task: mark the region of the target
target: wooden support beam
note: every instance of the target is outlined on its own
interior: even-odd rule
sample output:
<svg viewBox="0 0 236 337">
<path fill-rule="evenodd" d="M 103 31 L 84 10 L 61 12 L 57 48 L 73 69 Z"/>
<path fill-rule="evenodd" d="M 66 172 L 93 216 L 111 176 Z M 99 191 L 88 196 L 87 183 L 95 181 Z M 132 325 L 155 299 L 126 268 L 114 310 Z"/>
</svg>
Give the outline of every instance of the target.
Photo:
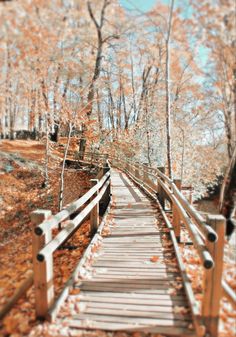
<svg viewBox="0 0 236 337">
<path fill-rule="evenodd" d="M 139 163 L 136 162 L 135 165 L 135 176 L 138 180 L 140 177 L 140 168 Z"/>
<path fill-rule="evenodd" d="M 147 164 L 143 165 L 143 182 L 146 183 L 148 182 L 148 176 L 147 167 L 145 165 Z"/>
<path fill-rule="evenodd" d="M 91 211 L 90 216 L 90 231 L 92 236 L 96 233 L 99 223 L 99 202 L 95 204 L 95 205 Z M 100 181 L 97 179 L 91 179 L 91 187 L 95 186 Z M 98 190 L 91 199 L 91 202 L 94 198 L 94 197 L 98 196 L 99 192 Z"/>
<path fill-rule="evenodd" d="M 37 255 L 40 250 L 51 240 L 51 230 L 45 231 L 43 235 L 39 236 L 35 234 L 35 228 L 42 222 L 47 219 L 51 216 L 51 210 L 37 210 L 31 213 L 32 231 L 32 239 L 33 261 L 34 284 L 35 290 L 35 296 L 36 316 L 39 318 L 45 318 L 49 309 L 53 303 L 54 299 L 53 274 L 53 257 L 52 255 L 48 257 L 42 262 L 37 261 Z"/>
<path fill-rule="evenodd" d="M 158 184 L 157 191 L 158 199 L 164 211 L 165 209 L 165 193 L 161 185 L 158 180 Z M 161 173 L 165 174 L 165 167 L 158 167 L 158 169 Z M 159 178 L 157 179 L 162 179 L 160 178 Z"/>
<path fill-rule="evenodd" d="M 173 202 L 172 206 L 173 218 L 173 224 L 175 235 L 178 243 L 179 241 L 180 243 L 181 229 L 181 216 L 178 208 Z M 181 179 L 176 179 L 175 178 L 174 183 L 179 190 L 181 191 Z"/>
<path fill-rule="evenodd" d="M 220 215 L 208 215 L 207 222 L 213 229 L 217 234 L 218 238 L 218 242 L 207 242 L 206 240 L 208 250 L 213 258 L 215 264 L 214 268 L 205 271 L 204 290 L 204 294 L 202 308 L 202 313 L 205 323 L 206 327 L 206 331 L 213 337 L 218 337 L 219 314 L 220 306 L 220 302 L 222 295 L 222 280 L 223 264 L 224 246 L 225 224 L 225 218 Z"/>
</svg>

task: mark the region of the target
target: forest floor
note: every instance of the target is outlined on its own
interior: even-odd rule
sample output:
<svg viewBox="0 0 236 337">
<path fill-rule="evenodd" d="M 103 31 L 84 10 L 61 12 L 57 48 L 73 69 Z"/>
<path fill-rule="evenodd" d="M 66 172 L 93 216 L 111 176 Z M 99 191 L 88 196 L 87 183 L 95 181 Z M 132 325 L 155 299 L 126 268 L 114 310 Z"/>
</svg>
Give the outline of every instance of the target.
<svg viewBox="0 0 236 337">
<path fill-rule="evenodd" d="M 52 147 L 49 162 L 49 188 L 41 188 L 44 181 L 44 144 L 34 141 L 0 141 L 0 264 L 1 268 L 0 279 L 0 310 L 14 292 L 26 278 L 28 270 L 32 269 L 31 223 L 30 218 L 30 213 L 38 208 L 51 210 L 56 214 L 58 205 L 59 177 L 60 173 L 61 153 Z M 35 318 L 34 307 L 34 294 L 32 287 L 27 293 L 25 298 L 21 298 L 0 324 L 0 336 L 21 336 L 28 335 L 33 326 L 38 324 Z M 76 241 L 77 249 L 71 252 L 65 249 L 59 250 L 54 254 L 55 266 L 54 274 L 55 278 L 55 290 L 58 294 L 90 242 L 89 225 L 86 221 L 70 241 Z M 64 204 L 67 204 L 85 193 L 90 188 L 89 173 L 68 169 L 65 173 L 65 181 Z"/>
<path fill-rule="evenodd" d="M 32 258 L 30 213 L 38 208 L 51 210 L 55 214 L 58 209 L 58 198 L 60 167 L 62 155 L 57 146 L 51 145 L 49 165 L 49 187 L 43 189 L 45 145 L 35 141 L 0 141 L 0 264 L 1 268 L 0 277 L 0 310 L 17 288 L 23 281 L 27 275 L 26 271 L 32 270 Z M 34 308 L 34 290 L 32 286 L 23 298 L 19 300 L 16 304 L 0 323 L 0 336 L 21 337 L 25 336 L 36 337 L 58 337 L 63 335 L 63 325 L 57 324 L 43 323 L 36 319 Z M 59 293 L 75 266 L 79 261 L 90 241 L 89 228 L 89 223 L 85 222 L 73 237 L 71 243 L 79 247 L 71 252 L 65 249 L 56 251 L 54 255 L 55 266 L 54 270 L 55 288 L 56 294 Z M 73 169 L 67 169 L 65 175 L 65 186 L 64 205 L 83 195 L 90 186 L 91 175 L 86 172 L 77 171 Z M 199 262 L 194 251 L 189 245 L 183 248 L 184 261 L 190 266 L 186 269 L 193 280 L 193 285 L 196 293 L 200 300 L 201 284 L 202 283 Z M 235 314 L 227 302 L 222 299 L 221 322 L 222 337 L 235 336 Z M 103 337 L 143 337 L 148 335 L 140 332 L 128 333 L 119 332 L 115 333 L 106 333 L 102 331 L 78 331 L 77 336 L 92 337 L 98 336 Z M 225 266 L 225 278 L 235 290 L 236 276 L 233 263 L 227 260 Z M 162 335 L 154 335 L 157 337 Z"/>
</svg>

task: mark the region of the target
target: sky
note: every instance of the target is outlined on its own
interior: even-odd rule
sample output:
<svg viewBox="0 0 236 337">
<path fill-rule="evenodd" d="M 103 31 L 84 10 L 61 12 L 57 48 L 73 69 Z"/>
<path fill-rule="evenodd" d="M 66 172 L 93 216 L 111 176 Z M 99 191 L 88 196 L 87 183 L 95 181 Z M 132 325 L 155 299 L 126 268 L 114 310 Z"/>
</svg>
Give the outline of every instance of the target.
<svg viewBox="0 0 236 337">
<path fill-rule="evenodd" d="M 142 11 L 147 11 L 151 9 L 154 4 L 155 4 L 156 0 L 120 0 L 120 4 L 125 8 L 131 10 L 129 9 L 134 9 L 135 7 Z"/>
<path fill-rule="evenodd" d="M 143 12 L 150 11 L 157 1 L 158 0 L 119 0 L 120 3 L 122 7 L 123 7 L 127 10 L 135 11 L 136 10 Z M 188 18 L 192 16 L 193 10 L 190 5 L 190 1 L 188 0 L 176 0 L 175 3 L 175 7 L 177 7 L 181 9 L 181 14 L 183 18 Z M 200 65 L 203 67 L 205 67 L 207 63 L 208 59 L 208 53 L 207 49 L 203 46 L 199 48 L 198 53 L 199 53 L 198 57 Z M 170 0 L 162 0 L 162 2 L 168 5 L 170 5 Z"/>
</svg>

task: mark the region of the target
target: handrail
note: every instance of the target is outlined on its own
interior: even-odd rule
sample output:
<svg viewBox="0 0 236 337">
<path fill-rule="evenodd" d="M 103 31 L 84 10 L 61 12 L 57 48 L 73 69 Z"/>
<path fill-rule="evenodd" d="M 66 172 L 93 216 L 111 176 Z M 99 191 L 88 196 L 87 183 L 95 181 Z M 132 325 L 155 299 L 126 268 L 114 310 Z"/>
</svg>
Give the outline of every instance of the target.
<svg viewBox="0 0 236 337">
<path fill-rule="evenodd" d="M 202 239 L 198 233 L 195 226 L 191 221 L 191 220 L 185 210 L 177 199 L 173 194 L 169 193 L 169 195 L 171 199 L 175 204 L 178 208 L 182 216 L 182 218 L 184 222 L 188 229 L 191 238 L 194 244 L 194 246 L 197 250 L 198 252 L 204 267 L 208 269 L 213 267 L 214 266 L 214 262 L 204 243 Z M 164 189 L 167 193 L 169 192 L 166 185 L 161 181 L 160 180 L 160 184 Z"/>
<path fill-rule="evenodd" d="M 44 232 L 55 228 L 61 222 L 65 220 L 72 214 L 75 212 L 89 200 L 98 190 L 106 181 L 110 176 L 110 172 L 107 172 L 102 178 L 99 182 L 98 184 L 93 187 L 79 199 L 66 206 L 63 210 L 58 213 L 50 218 L 44 221 L 36 227 L 35 228 L 35 234 L 39 235 L 43 235 Z"/>
<path fill-rule="evenodd" d="M 64 229 L 59 232 L 44 248 L 40 250 L 37 256 L 37 260 L 41 262 L 43 261 L 51 254 L 63 243 L 67 240 L 70 235 L 74 230 L 78 229 L 78 227 L 95 206 L 101 199 L 104 194 L 110 183 L 111 182 L 107 181 L 95 199 L 92 200 L 73 220 L 69 220 L 67 224 Z M 98 190 L 98 186 L 96 186 L 100 184 L 98 184 L 93 187 L 96 187 L 96 191 Z"/>
<path fill-rule="evenodd" d="M 213 242 L 217 241 L 218 238 L 216 233 L 204 220 L 204 219 L 196 209 L 191 205 L 189 203 L 183 195 L 179 190 L 173 181 L 167 176 L 163 173 L 157 168 L 152 168 L 145 164 L 138 165 L 142 167 L 142 171 L 149 175 L 158 180 L 157 182 L 159 183 L 163 180 L 169 186 L 170 190 L 171 191 L 166 191 L 169 197 L 171 197 L 172 191 L 178 200 L 181 205 L 194 221 L 194 223 L 202 234 L 208 241 Z M 118 160 L 122 162 L 125 164 L 130 164 L 136 167 L 137 167 L 137 163 L 133 163 L 129 160 L 126 161 L 121 159 Z M 153 173 L 148 172 L 149 168 L 152 172 Z"/>
<path fill-rule="evenodd" d="M 205 222 L 203 218 L 196 210 L 193 206 L 189 204 L 185 198 L 181 193 L 173 182 L 171 182 L 170 185 L 171 186 L 174 193 L 174 194 L 181 204 L 194 220 L 195 223 L 204 236 L 209 240 L 207 241 L 213 242 L 217 241 L 218 238 L 216 232 Z"/>
<path fill-rule="evenodd" d="M 110 168 L 107 162 L 107 166 L 103 168 L 103 172 L 105 172 L 101 179 L 92 179 L 91 181 L 92 187 L 85 195 L 72 203 L 66 206 L 66 208 L 54 216 L 51 215 L 51 211 L 41 210 L 37 210 L 31 214 L 31 219 L 34 226 L 33 235 L 33 262 L 34 278 L 36 313 L 37 317 L 46 318 L 47 314 L 54 304 L 55 300 L 53 281 L 53 253 L 65 242 L 76 232 L 85 219 L 90 213 L 90 230 L 92 235 L 95 233 L 99 225 L 99 203 L 103 197 L 105 203 L 109 206 L 110 200 Z M 63 229 L 59 231 L 59 233 L 52 238 L 52 229 L 62 221 L 66 220 L 71 215 L 80 209 L 82 206 L 86 206 L 73 218 L 75 219 L 65 221 Z"/>
</svg>

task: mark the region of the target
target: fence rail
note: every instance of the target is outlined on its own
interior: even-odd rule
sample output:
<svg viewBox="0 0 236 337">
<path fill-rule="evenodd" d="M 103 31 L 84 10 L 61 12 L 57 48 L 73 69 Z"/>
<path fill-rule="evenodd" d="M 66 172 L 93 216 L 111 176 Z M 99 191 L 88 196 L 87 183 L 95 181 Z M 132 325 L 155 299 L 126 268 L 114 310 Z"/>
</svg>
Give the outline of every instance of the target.
<svg viewBox="0 0 236 337">
<path fill-rule="evenodd" d="M 34 282 L 36 302 L 36 316 L 42 318 L 46 318 L 48 313 L 54 304 L 55 300 L 53 277 L 53 253 L 75 233 L 86 218 L 90 215 L 90 228 L 92 236 L 95 233 L 99 224 L 99 203 L 104 197 L 107 204 L 109 204 L 110 196 L 110 171 L 109 167 L 104 167 L 104 174 L 101 179 L 91 179 L 91 189 L 83 196 L 79 199 L 65 207 L 62 211 L 53 216 L 52 217 L 51 211 L 45 210 L 37 210 L 31 214 L 31 220 L 33 224 L 33 260 Z M 52 237 L 52 230 L 60 225 L 61 229 L 55 237 Z M 69 217 L 75 213 L 79 212 L 72 220 L 68 220 Z"/>
</svg>

